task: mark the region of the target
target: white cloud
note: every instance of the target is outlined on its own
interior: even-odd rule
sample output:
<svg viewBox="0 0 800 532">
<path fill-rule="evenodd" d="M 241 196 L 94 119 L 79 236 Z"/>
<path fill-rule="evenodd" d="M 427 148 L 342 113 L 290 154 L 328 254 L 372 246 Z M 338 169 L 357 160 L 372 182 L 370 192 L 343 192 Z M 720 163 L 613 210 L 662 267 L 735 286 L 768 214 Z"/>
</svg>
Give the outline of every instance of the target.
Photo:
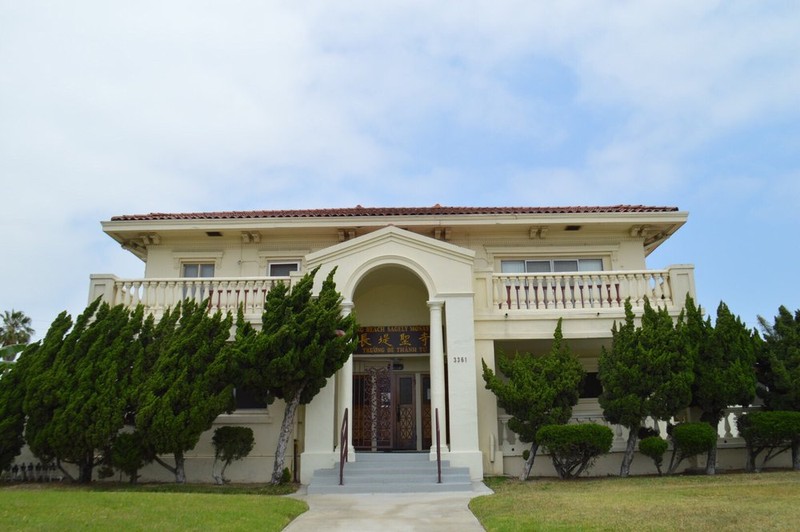
<svg viewBox="0 0 800 532">
<path fill-rule="evenodd" d="M 44 308 L 43 299 L 83 300 L 91 271 L 136 270 L 106 248 L 97 220 L 132 212 L 391 204 L 664 203 L 699 202 L 698 179 L 729 188 L 745 183 L 760 202 L 751 211 L 768 213 L 775 204 L 789 217 L 798 198 L 796 146 L 800 101 L 800 8 L 793 4 L 682 0 L 678 2 L 488 1 L 445 2 L 363 1 L 284 4 L 253 2 L 30 2 L 0 2 L 0 178 L 5 200 L 0 222 L 9 233 L 8 249 L 26 261 L 5 261 L 3 277 L 20 280 L 0 287 L 0 307 Z M 722 168 L 714 164 L 732 134 L 746 138 L 762 127 L 785 128 L 790 141 L 779 148 L 784 160 L 764 170 Z M 30 277 L 36 269 L 55 260 L 70 280 Z M 29 286 L 42 287 L 48 297 L 33 296 Z M 744 201 L 740 195 L 726 194 L 727 202 Z"/>
</svg>

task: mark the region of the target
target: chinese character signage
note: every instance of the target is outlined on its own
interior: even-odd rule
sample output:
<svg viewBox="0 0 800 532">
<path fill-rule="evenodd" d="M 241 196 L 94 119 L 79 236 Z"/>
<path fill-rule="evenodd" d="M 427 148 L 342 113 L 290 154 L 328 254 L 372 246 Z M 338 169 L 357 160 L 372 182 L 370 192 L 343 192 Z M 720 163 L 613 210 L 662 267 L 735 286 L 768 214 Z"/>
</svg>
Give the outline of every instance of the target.
<svg viewBox="0 0 800 532">
<path fill-rule="evenodd" d="M 429 353 L 430 327 L 426 324 L 416 326 L 375 326 L 359 328 L 359 339 L 355 354 L 402 354 Z"/>
</svg>

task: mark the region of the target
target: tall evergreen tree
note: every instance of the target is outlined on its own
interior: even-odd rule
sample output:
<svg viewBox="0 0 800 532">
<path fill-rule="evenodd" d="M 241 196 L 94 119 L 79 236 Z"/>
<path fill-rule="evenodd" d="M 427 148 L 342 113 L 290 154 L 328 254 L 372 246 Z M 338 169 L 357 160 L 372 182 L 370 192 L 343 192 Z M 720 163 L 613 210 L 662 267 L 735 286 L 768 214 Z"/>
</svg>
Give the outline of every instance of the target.
<svg viewBox="0 0 800 532">
<path fill-rule="evenodd" d="M 703 320 L 701 310 L 689 296 L 686 303 L 686 323 L 684 329 L 684 336 L 687 346 L 694 359 L 695 380 L 693 387 L 693 405 L 701 410 L 701 421 L 708 422 L 715 431 L 725 414 L 726 409 L 733 405 L 748 406 L 754 398 L 756 390 L 755 359 L 755 339 L 752 331 L 748 329 L 740 319 L 732 314 L 723 301 L 718 305 L 715 324 L 712 326 L 710 318 Z M 716 471 L 716 444 L 708 453 L 705 473 L 714 475 Z"/>
<path fill-rule="evenodd" d="M 9 466 L 20 452 L 24 444 L 23 434 L 25 418 L 23 409 L 25 360 L 23 356 L 16 364 L 0 364 L 0 471 Z M 29 351 L 34 349 L 38 346 L 34 345 L 28 347 Z"/>
<path fill-rule="evenodd" d="M 135 425 L 158 454 L 173 454 L 174 466 L 157 456 L 155 460 L 175 475 L 176 482 L 185 483 L 185 452 L 194 448 L 203 432 L 209 430 L 217 416 L 234 408 L 233 395 L 231 351 L 227 345 L 233 318 L 229 312 L 224 318 L 220 312 L 209 316 L 207 304 L 184 299 L 155 328 L 148 322 L 143 353 L 146 358 L 133 367 L 138 376 L 148 373 L 138 390 L 136 402 Z"/>
<path fill-rule="evenodd" d="M 559 318 L 550 352 L 539 357 L 529 353 L 517 353 L 513 358 L 500 354 L 497 359 L 498 369 L 507 379 L 498 376 L 482 361 L 484 380 L 487 388 L 495 394 L 499 405 L 510 415 L 509 428 L 519 435 L 521 441 L 532 444 L 528 456 L 520 476 L 520 480 L 526 480 L 530 474 L 539 445 L 536 436 L 539 429 L 545 425 L 566 423 L 572 415 L 572 407 L 578 402 L 581 386 L 585 373 L 579 361 L 572 353 L 562 336 L 562 320 Z"/>
<path fill-rule="evenodd" d="M 793 315 L 786 307 L 780 306 L 778 315 L 774 319 L 772 326 L 759 316 L 759 321 L 764 331 L 764 341 L 758 352 L 759 365 L 758 380 L 762 385 L 757 390 L 758 395 L 763 399 L 765 407 L 769 410 L 792 411 L 800 411 L 800 308 Z M 791 444 L 793 468 L 800 471 L 800 439 L 794 439 Z"/>
<path fill-rule="evenodd" d="M 769 324 L 763 317 L 758 318 L 764 333 L 764 343 L 758 354 L 759 369 L 758 380 L 763 386 L 756 391 L 763 400 L 765 407 L 770 410 L 800 411 L 800 308 L 793 315 L 786 307 L 781 306 L 773 324 Z"/>
<path fill-rule="evenodd" d="M 612 328 L 612 350 L 601 349 L 598 377 L 603 387 L 599 400 L 605 419 L 612 423 L 623 425 L 629 429 L 628 440 L 619 475 L 628 477 L 638 437 L 638 432 L 647 417 L 668 420 L 690 404 L 693 376 L 692 359 L 686 349 L 679 330 L 681 319 L 677 328 L 666 309 L 655 310 L 646 299 L 640 327 L 636 327 L 630 300 L 625 301 L 625 322 Z"/>
<path fill-rule="evenodd" d="M 311 297 L 314 279 L 319 267 L 303 276 L 291 289 L 280 282 L 267 293 L 261 331 L 257 331 L 245 323 L 240 312 L 237 330 L 237 347 L 244 377 L 244 385 L 252 390 L 261 390 L 263 398 L 270 396 L 285 401 L 285 409 L 276 451 L 271 483 L 280 483 L 285 465 L 285 457 L 294 424 L 295 415 L 299 405 L 309 403 L 325 385 L 327 381 L 346 361 L 356 347 L 357 327 L 354 315 L 342 316 L 341 309 L 342 298 L 333 279 L 335 268 L 326 278 L 317 297 Z"/>
<path fill-rule="evenodd" d="M 58 334 L 46 337 L 41 348 L 36 350 L 38 371 L 48 363 L 47 348 L 57 349 L 51 365 L 28 381 L 26 392 L 26 412 L 30 412 L 26 433 L 32 450 L 39 456 L 78 465 L 80 482 L 91 482 L 94 467 L 98 464 L 123 425 L 130 368 L 137 344 L 136 338 L 141 326 L 142 312 L 141 307 L 133 313 L 121 305 L 114 307 L 95 301 L 78 319 L 74 327 L 60 341 Z"/>
</svg>

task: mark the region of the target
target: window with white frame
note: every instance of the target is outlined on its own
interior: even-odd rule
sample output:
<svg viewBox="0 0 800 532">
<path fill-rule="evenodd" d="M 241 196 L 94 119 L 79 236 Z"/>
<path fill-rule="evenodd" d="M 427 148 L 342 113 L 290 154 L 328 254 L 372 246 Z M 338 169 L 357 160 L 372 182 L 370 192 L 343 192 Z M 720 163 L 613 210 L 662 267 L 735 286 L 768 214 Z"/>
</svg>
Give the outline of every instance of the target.
<svg viewBox="0 0 800 532">
<path fill-rule="evenodd" d="M 215 263 L 195 262 L 186 262 L 181 264 L 181 272 L 183 278 L 193 279 L 214 278 L 215 267 Z M 207 296 L 205 287 L 200 284 L 187 281 L 183 288 L 183 297 L 198 298 L 203 299 Z"/>
<path fill-rule="evenodd" d="M 563 259 L 523 259 L 501 260 L 501 273 L 556 273 L 560 272 L 597 271 L 603 271 L 603 263 L 602 259 L 596 258 L 568 258 Z"/>
<path fill-rule="evenodd" d="M 215 263 L 186 262 L 182 264 L 182 277 L 189 278 L 207 278 L 214 277 L 215 269 Z"/>
<path fill-rule="evenodd" d="M 280 262 L 271 262 L 268 264 L 267 275 L 270 277 L 289 277 L 291 273 L 299 271 L 299 261 L 282 261 Z"/>
</svg>

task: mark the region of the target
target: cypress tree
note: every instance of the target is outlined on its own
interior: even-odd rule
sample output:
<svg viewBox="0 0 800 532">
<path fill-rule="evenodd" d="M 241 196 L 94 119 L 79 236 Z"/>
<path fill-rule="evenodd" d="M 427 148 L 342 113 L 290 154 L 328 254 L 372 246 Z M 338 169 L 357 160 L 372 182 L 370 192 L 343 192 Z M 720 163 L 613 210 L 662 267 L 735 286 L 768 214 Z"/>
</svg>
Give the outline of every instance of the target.
<svg viewBox="0 0 800 532">
<path fill-rule="evenodd" d="M 693 378 L 692 360 L 682 340 L 680 329 L 681 317 L 677 328 L 666 308 L 654 310 L 646 298 L 640 327 L 635 327 L 633 310 L 629 300 L 625 301 L 625 322 L 612 328 L 612 346 L 610 350 L 601 349 L 598 377 L 603 387 L 599 400 L 605 419 L 612 423 L 623 425 L 629 429 L 629 435 L 620 470 L 620 476 L 628 476 L 635 451 L 639 430 L 647 417 L 667 420 L 689 405 Z"/>
<path fill-rule="evenodd" d="M 20 452 L 24 444 L 23 434 L 25 418 L 23 409 L 24 391 L 24 367 L 26 358 L 23 354 L 15 364 L 0 364 L 0 470 L 4 470 L 13 463 L 14 459 Z M 35 344 L 25 349 L 32 352 L 39 346 Z"/>
<path fill-rule="evenodd" d="M 137 335 L 141 326 L 142 310 L 138 309 L 134 314 L 122 306 L 111 307 L 98 301 L 92 303 L 79 317 L 69 332 L 69 318 L 64 314 L 57 318 L 41 345 L 35 352 L 33 361 L 27 371 L 25 410 L 28 415 L 26 434 L 31 450 L 44 461 L 55 459 L 61 468 L 61 462 L 77 464 L 79 472 L 78 481 L 91 482 L 93 469 L 101 461 L 123 424 L 126 408 L 131 360 L 134 355 Z"/>
<path fill-rule="evenodd" d="M 177 483 L 185 483 L 185 452 L 194 448 L 202 433 L 210 429 L 215 419 L 221 414 L 233 410 L 233 385 L 231 381 L 231 351 L 227 345 L 233 318 L 229 312 L 224 318 L 220 312 L 209 315 L 206 303 L 198 304 L 192 300 L 183 300 L 155 327 L 148 326 L 146 339 L 148 343 L 143 349 L 144 360 L 140 360 L 136 370 L 140 378 L 148 373 L 139 387 L 136 403 L 135 425 L 158 454 L 173 454 L 174 466 L 156 455 L 155 460 L 174 475 Z"/>
<path fill-rule="evenodd" d="M 755 397 L 756 377 L 754 369 L 755 361 L 755 342 L 753 332 L 746 327 L 739 317 L 733 315 L 723 301 L 719 304 L 714 325 L 708 319 L 703 322 L 701 310 L 695 306 L 692 298 L 687 298 L 685 336 L 687 347 L 694 357 L 695 377 L 693 388 L 693 404 L 701 410 L 701 421 L 708 422 L 715 431 L 729 406 L 735 405 L 748 406 Z M 706 464 L 706 473 L 714 475 L 716 471 L 716 442 L 709 452 Z"/>
<path fill-rule="evenodd" d="M 543 425 L 567 423 L 572 414 L 572 407 L 578 402 L 581 386 L 585 373 L 580 363 L 563 340 L 561 319 L 558 320 L 550 352 L 542 356 L 536 356 L 530 353 L 518 353 L 511 358 L 501 353 L 497 360 L 498 369 L 507 379 L 498 376 L 482 361 L 484 379 L 487 389 L 495 393 L 499 405 L 510 415 L 509 428 L 519 435 L 521 441 L 532 444 L 520 477 L 521 481 L 527 479 L 533 466 L 539 444 L 536 434 Z"/>
<path fill-rule="evenodd" d="M 320 268 L 315 268 L 290 288 L 279 282 L 267 294 L 261 330 L 257 331 L 245 323 L 242 317 L 238 318 L 237 347 L 245 386 L 253 390 L 261 390 L 262 396 L 282 399 L 286 404 L 277 445 L 271 481 L 274 485 L 280 483 L 285 465 L 285 457 L 298 405 L 309 403 L 326 384 L 327 380 L 345 363 L 356 347 L 357 327 L 354 315 L 341 316 L 342 295 L 337 291 L 333 278 L 335 269 L 328 274 L 317 297 L 312 297 L 313 279 Z"/>
<path fill-rule="evenodd" d="M 764 331 L 764 341 L 758 350 L 758 380 L 762 385 L 757 390 L 758 395 L 763 399 L 765 408 L 769 410 L 800 411 L 800 308 L 793 315 L 786 307 L 780 306 L 778 315 L 774 319 L 772 326 L 759 316 L 759 321 Z M 800 439 L 795 439 L 792 443 L 792 454 L 793 468 L 800 471 Z"/>
</svg>

